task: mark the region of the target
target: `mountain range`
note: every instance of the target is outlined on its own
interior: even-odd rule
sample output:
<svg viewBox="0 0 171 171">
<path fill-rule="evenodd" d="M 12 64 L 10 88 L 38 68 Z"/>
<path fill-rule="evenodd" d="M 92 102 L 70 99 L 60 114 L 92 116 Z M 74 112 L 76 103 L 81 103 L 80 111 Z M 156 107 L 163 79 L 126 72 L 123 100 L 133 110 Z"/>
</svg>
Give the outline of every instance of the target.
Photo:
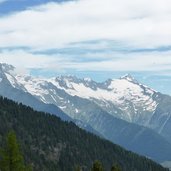
<svg viewBox="0 0 171 171">
<path fill-rule="evenodd" d="M 99 83 L 87 78 L 81 79 L 74 76 L 63 76 L 52 78 L 40 78 L 29 76 L 31 75 L 16 74 L 15 67 L 7 64 L 0 64 L 0 95 L 32 107 L 37 110 L 47 112 L 59 116 L 61 119 L 75 122 L 80 127 L 120 145 L 127 149 L 148 157 L 158 162 L 171 161 L 171 136 L 170 132 L 171 128 L 171 97 L 156 91 L 140 83 L 130 75 L 126 75 L 118 79 L 109 79 L 104 82 Z"/>
</svg>

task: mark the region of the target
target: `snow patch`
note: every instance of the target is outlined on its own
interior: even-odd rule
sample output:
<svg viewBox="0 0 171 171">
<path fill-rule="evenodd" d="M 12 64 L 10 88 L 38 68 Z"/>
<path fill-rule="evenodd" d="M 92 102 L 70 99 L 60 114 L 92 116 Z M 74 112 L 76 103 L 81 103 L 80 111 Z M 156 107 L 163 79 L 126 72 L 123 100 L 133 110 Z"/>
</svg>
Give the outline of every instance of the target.
<svg viewBox="0 0 171 171">
<path fill-rule="evenodd" d="M 75 112 L 78 113 L 79 113 L 79 111 L 76 107 Z"/>
<path fill-rule="evenodd" d="M 16 87 L 16 83 L 13 77 L 7 73 L 5 73 L 6 76 L 8 80 L 14 88 Z"/>
<path fill-rule="evenodd" d="M 84 81 L 91 82 L 92 80 L 93 79 L 86 77 L 88 78 L 84 78 Z"/>
<path fill-rule="evenodd" d="M 66 109 L 68 107 L 64 106 L 57 106 L 61 109 Z"/>
</svg>

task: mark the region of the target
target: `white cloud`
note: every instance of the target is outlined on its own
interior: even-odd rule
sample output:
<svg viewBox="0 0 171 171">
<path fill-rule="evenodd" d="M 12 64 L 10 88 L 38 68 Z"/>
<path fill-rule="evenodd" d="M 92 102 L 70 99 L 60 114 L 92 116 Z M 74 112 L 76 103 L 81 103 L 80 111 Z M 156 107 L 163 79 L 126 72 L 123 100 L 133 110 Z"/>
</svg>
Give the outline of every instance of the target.
<svg viewBox="0 0 171 171">
<path fill-rule="evenodd" d="M 9 1 L 7 0 L 0 0 L 0 3 L 2 3 L 6 1 Z"/>
<path fill-rule="evenodd" d="M 37 49 L 52 48 L 60 47 L 72 42 L 76 42 L 100 39 L 107 39 L 125 42 L 131 45 L 142 47 L 149 47 L 171 45 L 171 1 L 169 0 L 120 0 L 82 0 L 78 1 L 74 1 L 60 4 L 56 3 L 51 3 L 34 8 L 5 17 L 0 18 L 0 47 L 11 46 L 26 46 Z"/>
<path fill-rule="evenodd" d="M 3 47 L 28 47 L 32 50 L 43 50 L 55 48 L 68 47 L 67 44 L 78 42 L 77 46 L 79 52 L 79 42 L 104 39 L 105 40 L 113 40 L 117 42 L 121 42 L 121 48 L 127 48 L 131 47 L 138 48 L 150 48 L 162 46 L 167 46 L 171 45 L 171 0 L 95 0 L 80 0 L 60 4 L 56 3 L 51 3 L 27 10 L 6 16 L 0 17 L 0 46 L 3 50 Z M 171 52 L 155 52 L 125 53 L 112 50 L 96 53 L 88 52 L 79 57 L 87 60 L 81 62 L 77 59 L 79 55 L 70 54 L 70 53 L 63 55 L 56 54 L 50 55 L 42 54 L 44 55 L 33 54 L 23 49 L 14 50 L 4 50 L 0 51 L 0 61 L 12 64 L 17 67 L 36 68 L 50 69 L 55 71 L 67 70 L 71 69 L 89 71 L 159 71 L 170 70 L 171 62 Z M 91 50 L 96 49 L 104 49 L 109 45 L 104 42 L 94 44 L 81 44 L 82 48 L 87 48 Z M 88 61 L 87 59 L 92 58 L 94 60 Z"/>
<path fill-rule="evenodd" d="M 17 67 L 25 66 L 27 68 L 48 68 L 48 67 L 56 64 L 57 67 L 57 64 L 63 59 L 57 58 L 57 56 L 53 57 L 51 57 L 44 55 L 36 55 L 26 52 L 23 50 L 15 50 L 11 51 L 7 50 L 2 50 L 4 51 L 0 52 L 0 60 L 2 63 L 6 63 L 11 64 Z"/>
</svg>

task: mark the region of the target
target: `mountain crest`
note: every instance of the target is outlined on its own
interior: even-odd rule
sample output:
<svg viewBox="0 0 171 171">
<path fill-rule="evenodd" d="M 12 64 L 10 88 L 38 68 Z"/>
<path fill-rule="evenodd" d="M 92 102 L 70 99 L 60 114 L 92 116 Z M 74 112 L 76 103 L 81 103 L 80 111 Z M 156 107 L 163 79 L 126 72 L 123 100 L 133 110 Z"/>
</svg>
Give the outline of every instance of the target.
<svg viewBox="0 0 171 171">
<path fill-rule="evenodd" d="M 4 63 L 0 63 L 0 70 L 3 72 L 9 73 L 9 72 L 14 70 L 16 68 L 14 66 Z"/>
<path fill-rule="evenodd" d="M 131 74 L 127 74 L 121 77 L 120 78 L 120 79 L 124 79 L 131 82 L 138 83 L 138 82 Z"/>
</svg>

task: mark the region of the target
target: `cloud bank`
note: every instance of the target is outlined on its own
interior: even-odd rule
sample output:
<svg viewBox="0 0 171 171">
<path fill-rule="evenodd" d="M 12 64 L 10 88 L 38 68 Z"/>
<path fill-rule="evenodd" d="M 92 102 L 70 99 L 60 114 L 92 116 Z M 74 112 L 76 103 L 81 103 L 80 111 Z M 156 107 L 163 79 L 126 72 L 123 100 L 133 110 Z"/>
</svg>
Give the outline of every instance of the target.
<svg viewBox="0 0 171 171">
<path fill-rule="evenodd" d="M 170 48 L 171 42 L 171 1 L 169 0 L 115 0 L 81 0 L 77 1 L 72 1 L 64 3 L 50 3 L 25 10 L 21 12 L 16 12 L 6 16 L 0 17 L 0 61 L 11 63 L 17 66 L 20 65 L 30 68 L 42 68 L 47 69 L 52 68 L 55 70 L 65 70 L 69 69 L 93 71 L 162 71 L 171 69 L 171 52 Z M 162 47 L 166 50 L 159 51 Z M 97 43 L 89 43 L 93 41 L 97 41 Z M 138 52 L 137 49 L 145 49 Z M 50 49 L 55 52 L 49 53 Z M 150 52 L 149 49 L 155 49 Z M 117 44 L 112 42 L 117 42 Z"/>
</svg>

